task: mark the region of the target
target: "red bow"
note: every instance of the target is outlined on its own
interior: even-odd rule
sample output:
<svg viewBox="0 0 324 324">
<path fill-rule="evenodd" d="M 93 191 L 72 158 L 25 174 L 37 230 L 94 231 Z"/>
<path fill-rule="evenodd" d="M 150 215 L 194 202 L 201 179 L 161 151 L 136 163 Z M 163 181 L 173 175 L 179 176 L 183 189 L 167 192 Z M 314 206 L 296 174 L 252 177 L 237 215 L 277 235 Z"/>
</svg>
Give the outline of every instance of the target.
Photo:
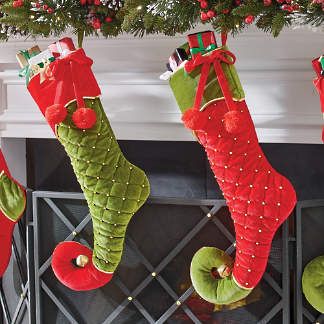
<svg viewBox="0 0 324 324">
<path fill-rule="evenodd" d="M 222 68 L 221 63 L 225 63 L 230 65 L 235 63 L 236 59 L 235 55 L 231 51 L 221 49 L 217 49 L 212 52 L 208 55 L 204 55 L 199 54 L 185 64 L 185 71 L 189 73 L 193 71 L 198 66 L 202 65 L 200 77 L 193 108 L 199 110 L 203 95 L 209 72 L 212 63 L 221 89 L 224 95 L 226 102 L 228 106 L 229 110 L 235 109 L 233 100 L 228 84 L 227 80 Z"/>
<path fill-rule="evenodd" d="M 49 75 L 56 80 L 59 81 L 65 78 L 65 73 L 66 74 L 68 70 L 71 75 L 72 83 L 74 91 L 74 96 L 77 101 L 77 105 L 79 108 L 85 106 L 84 100 L 80 90 L 81 86 L 79 83 L 82 82 L 82 78 L 77 77 L 78 67 L 81 65 L 90 67 L 93 63 L 93 60 L 87 57 L 83 49 L 79 49 L 62 58 L 56 59 L 50 66 L 50 71 Z M 55 97 L 54 103 L 58 103 L 57 96 Z M 60 85 L 63 86 L 63 84 Z"/>
<path fill-rule="evenodd" d="M 61 77 L 64 77 L 64 75 L 62 76 L 60 74 L 61 71 L 66 72 L 66 65 L 74 65 L 75 63 L 81 65 L 86 65 L 90 66 L 93 64 L 93 60 L 91 58 L 87 57 L 83 49 L 79 49 L 73 52 L 72 52 L 63 58 L 56 59 L 50 66 L 54 77 L 56 78 L 54 79 L 58 79 Z"/>
</svg>

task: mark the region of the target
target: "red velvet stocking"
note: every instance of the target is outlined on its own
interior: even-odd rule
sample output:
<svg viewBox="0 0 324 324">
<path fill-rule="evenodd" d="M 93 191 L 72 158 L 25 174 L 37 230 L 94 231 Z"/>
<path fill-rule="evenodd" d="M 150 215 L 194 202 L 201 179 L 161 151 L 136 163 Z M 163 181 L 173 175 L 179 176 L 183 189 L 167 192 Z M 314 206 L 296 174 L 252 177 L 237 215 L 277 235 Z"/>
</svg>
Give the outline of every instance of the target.
<svg viewBox="0 0 324 324">
<path fill-rule="evenodd" d="M 234 102 L 230 94 L 228 86 L 217 57 L 205 59 L 201 57 L 196 65 L 203 65 L 202 70 L 209 71 L 207 64 L 213 64 L 225 98 L 211 103 L 202 111 L 197 108 L 200 104 L 199 91 L 202 87 L 198 87 L 195 107 L 187 111 L 183 116 L 183 120 L 186 126 L 195 131 L 199 141 L 205 148 L 212 170 L 225 198 L 235 225 L 236 239 L 236 254 L 233 275 L 234 279 L 238 285 L 244 288 L 254 288 L 260 280 L 266 267 L 273 237 L 279 226 L 285 221 L 292 211 L 296 202 L 296 195 L 293 187 L 287 179 L 274 170 L 264 155 L 259 145 L 253 122 L 248 111 L 245 101 Z M 195 61 L 190 64 L 195 65 Z"/>
<path fill-rule="evenodd" d="M 317 76 L 313 81 L 313 83 L 318 92 L 318 93 L 320 97 L 321 110 L 324 117 L 324 78 L 321 74 L 321 72 L 322 68 L 318 58 L 317 58 L 312 61 L 312 63 L 313 67 L 315 72 L 316 72 Z M 322 140 L 324 143 L 324 126 L 322 129 Z"/>
<path fill-rule="evenodd" d="M 2 277 L 8 266 L 11 254 L 11 244 L 14 227 L 17 222 L 21 216 L 15 221 L 12 220 L 5 215 L 0 208 L 0 278 Z M 10 172 L 9 171 L 5 159 L 0 149 L 0 173 L 4 172 L 7 176 L 11 178 Z M 10 197 L 7 198 L 10 199 Z"/>
</svg>

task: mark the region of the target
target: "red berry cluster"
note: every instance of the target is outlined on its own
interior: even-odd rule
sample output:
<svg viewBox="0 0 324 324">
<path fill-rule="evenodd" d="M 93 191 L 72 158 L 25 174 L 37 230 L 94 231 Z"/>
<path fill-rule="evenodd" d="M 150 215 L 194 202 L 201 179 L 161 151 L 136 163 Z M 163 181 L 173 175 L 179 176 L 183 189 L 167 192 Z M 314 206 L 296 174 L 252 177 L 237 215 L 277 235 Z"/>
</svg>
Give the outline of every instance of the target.
<svg viewBox="0 0 324 324">
<path fill-rule="evenodd" d="M 94 7 L 103 5 L 104 4 L 100 1 L 102 0 L 80 0 L 81 5 L 85 6 L 89 6 L 89 22 L 92 27 L 97 30 L 101 29 L 102 23 L 111 23 L 113 20 L 113 18 L 109 16 L 104 17 L 103 19 L 96 15 Z"/>
<path fill-rule="evenodd" d="M 298 11 L 300 8 L 300 7 L 297 3 L 293 3 L 293 1 L 291 0 L 277 0 L 278 3 L 283 5 L 282 6 L 281 9 L 290 13 L 294 11 Z"/>
<path fill-rule="evenodd" d="M 32 3 L 33 8 L 38 9 L 35 11 L 42 11 L 46 12 L 50 14 L 54 13 L 54 9 L 48 6 L 47 4 L 43 4 L 43 1 L 41 0 L 39 1 L 34 2 L 36 3 Z"/>
<path fill-rule="evenodd" d="M 211 9 L 210 10 L 210 6 L 207 0 L 197 0 L 200 4 L 201 11 L 200 16 L 201 20 L 204 22 L 209 20 L 215 17 L 215 11 Z"/>
<path fill-rule="evenodd" d="M 14 2 L 13 0 L 12 6 L 15 8 L 22 7 L 24 3 L 24 1 L 22 0 L 15 0 Z"/>
</svg>

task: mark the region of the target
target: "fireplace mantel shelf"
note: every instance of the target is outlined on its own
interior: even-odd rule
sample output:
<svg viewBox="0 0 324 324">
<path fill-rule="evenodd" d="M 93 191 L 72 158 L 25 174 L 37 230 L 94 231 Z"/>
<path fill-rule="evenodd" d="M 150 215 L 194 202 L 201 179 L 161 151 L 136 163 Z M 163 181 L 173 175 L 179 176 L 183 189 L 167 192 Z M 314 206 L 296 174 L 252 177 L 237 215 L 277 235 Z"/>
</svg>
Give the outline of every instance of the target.
<svg viewBox="0 0 324 324">
<path fill-rule="evenodd" d="M 246 93 L 248 103 L 261 142 L 290 143 L 321 143 L 321 129 L 322 121 L 318 96 L 312 85 L 313 74 L 310 60 L 323 52 L 322 43 L 323 33 L 304 29 L 286 31 L 277 39 L 252 29 L 234 39 L 229 39 L 229 46 L 237 57 L 237 68 Z M 190 132 L 186 131 L 180 121 L 180 114 L 167 82 L 159 81 L 159 74 L 163 71 L 165 61 L 173 49 L 185 40 L 184 35 L 171 38 L 163 36 L 147 37 L 140 40 L 127 35 L 115 39 L 90 38 L 85 41 L 85 50 L 95 63 L 93 69 L 101 87 L 103 104 L 119 139 L 150 140 L 194 140 Z M 34 42 L 18 40 L 0 44 L 0 137 L 21 138 L 49 138 L 53 136 L 50 130 L 25 88 L 24 81 L 17 77 L 15 54 L 19 49 L 30 47 Z M 50 40 L 42 40 L 38 42 L 43 49 Z"/>
</svg>

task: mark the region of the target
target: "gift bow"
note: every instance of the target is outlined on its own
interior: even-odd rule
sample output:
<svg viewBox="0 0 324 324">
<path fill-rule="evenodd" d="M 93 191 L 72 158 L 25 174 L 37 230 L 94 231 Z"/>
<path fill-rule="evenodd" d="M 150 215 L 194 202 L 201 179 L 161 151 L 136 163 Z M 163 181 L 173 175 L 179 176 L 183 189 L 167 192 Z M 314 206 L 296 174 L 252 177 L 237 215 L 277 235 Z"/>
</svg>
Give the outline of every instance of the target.
<svg viewBox="0 0 324 324">
<path fill-rule="evenodd" d="M 211 51 L 217 48 L 217 45 L 213 43 L 208 45 L 209 46 L 205 47 L 203 41 L 201 32 L 197 34 L 197 38 L 199 46 L 200 47 L 191 48 L 190 51 L 191 54 L 194 55 L 201 53 L 202 54 L 206 54 L 206 53 Z"/>
<path fill-rule="evenodd" d="M 78 64 L 91 66 L 93 64 L 93 60 L 86 56 L 83 49 L 78 49 L 78 50 L 71 52 L 67 55 L 62 58 L 57 59 L 51 64 L 51 68 L 54 78 L 56 78 L 57 79 L 61 71 L 65 71 L 66 65 L 71 65 Z"/>
<path fill-rule="evenodd" d="M 235 105 L 229 88 L 227 80 L 222 68 L 221 63 L 225 63 L 231 65 L 235 63 L 236 59 L 235 55 L 231 52 L 227 50 L 220 49 L 214 51 L 207 55 L 203 55 L 200 53 L 191 60 L 186 63 L 184 68 L 187 73 L 191 72 L 196 68 L 202 65 L 200 78 L 198 85 L 194 104 L 193 109 L 199 110 L 208 76 L 211 64 L 213 65 L 219 84 L 224 96 L 229 110 L 235 109 Z"/>
<path fill-rule="evenodd" d="M 49 71 L 44 71 L 44 75 L 45 79 L 50 80 L 58 80 L 63 79 L 66 73 L 70 73 L 71 76 L 73 89 L 75 98 L 77 102 L 78 107 L 84 107 L 85 105 L 82 94 L 80 94 L 79 78 L 76 77 L 76 73 L 79 65 L 86 65 L 90 66 L 93 64 L 93 60 L 87 57 L 83 49 L 78 49 L 78 50 L 71 52 L 63 58 L 57 59 L 51 64 L 49 66 Z M 57 98 L 55 98 L 55 102 L 59 96 L 57 93 Z M 40 83 L 42 82 L 41 79 L 42 74 L 40 77 Z"/>
<path fill-rule="evenodd" d="M 206 47 L 195 47 L 190 49 L 190 53 L 193 55 L 195 55 L 199 53 L 204 54 L 205 54 L 217 48 L 216 44 L 211 44 Z"/>
</svg>

